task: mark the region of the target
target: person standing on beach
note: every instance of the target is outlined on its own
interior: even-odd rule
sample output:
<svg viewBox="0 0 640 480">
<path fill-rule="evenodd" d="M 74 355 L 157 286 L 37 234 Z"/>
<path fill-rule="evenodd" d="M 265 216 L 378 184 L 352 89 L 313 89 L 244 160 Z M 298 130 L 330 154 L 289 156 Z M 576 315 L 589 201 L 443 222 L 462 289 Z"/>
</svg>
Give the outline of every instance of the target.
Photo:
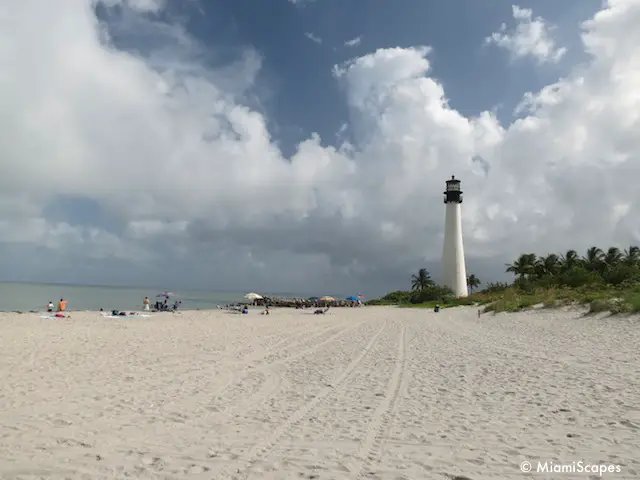
<svg viewBox="0 0 640 480">
<path fill-rule="evenodd" d="M 61 298 L 59 303 L 58 306 L 58 311 L 60 312 L 64 312 L 66 309 L 67 303 L 68 302 Z"/>
<path fill-rule="evenodd" d="M 145 311 L 149 311 L 150 309 L 150 302 L 147 296 L 146 298 L 146 295 L 143 301 L 143 308 Z"/>
<path fill-rule="evenodd" d="M 47 312 L 53 312 L 54 308 L 54 304 L 50 301 L 48 304 L 47 308 Z"/>
</svg>

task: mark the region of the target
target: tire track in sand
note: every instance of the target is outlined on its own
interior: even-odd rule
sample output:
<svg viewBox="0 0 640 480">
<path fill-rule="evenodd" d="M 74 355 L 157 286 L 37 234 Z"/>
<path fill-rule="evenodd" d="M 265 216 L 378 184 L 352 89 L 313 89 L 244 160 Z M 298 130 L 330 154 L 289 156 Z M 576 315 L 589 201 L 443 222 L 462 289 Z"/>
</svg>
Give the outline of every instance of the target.
<svg viewBox="0 0 640 480">
<path fill-rule="evenodd" d="M 330 331 L 340 328 L 341 327 L 333 325 L 326 328 L 317 328 L 311 332 L 300 329 L 296 329 L 292 334 L 286 337 L 269 347 L 263 348 L 259 348 L 240 361 L 234 362 L 229 362 L 231 366 L 239 367 L 236 369 L 229 369 L 225 373 L 228 377 L 227 381 L 220 387 L 216 391 L 212 397 L 209 405 L 204 408 L 210 412 L 215 413 L 224 413 L 223 410 L 218 408 L 211 404 L 222 399 L 225 392 L 236 382 L 245 378 L 252 373 L 251 367 L 272 354 L 276 351 L 284 346 L 287 348 L 305 343 L 310 338 L 314 338 L 319 337 Z M 305 339 L 296 341 L 297 337 L 302 337 Z"/>
<path fill-rule="evenodd" d="M 407 381 L 406 326 L 403 324 L 399 335 L 395 366 L 388 383 L 384 399 L 378 406 L 369 425 L 367 433 L 362 443 L 351 472 L 354 478 L 364 478 L 375 461 L 379 462 L 384 443 L 388 438 L 388 432 L 392 425 L 398 407 L 401 394 L 404 390 Z"/>
<path fill-rule="evenodd" d="M 307 326 L 300 327 L 293 331 L 293 333 L 278 341 L 274 344 L 268 347 L 262 347 L 255 350 L 244 359 L 238 362 L 230 362 L 233 364 L 238 365 L 249 365 L 264 359 L 270 355 L 275 351 L 283 347 L 287 348 L 299 345 L 307 340 L 320 336 L 330 331 L 340 329 L 341 325 L 330 325 L 329 327 L 321 326 L 309 331 Z M 295 341 L 299 337 L 303 337 L 304 341 Z"/>
<path fill-rule="evenodd" d="M 328 332 L 335 330 L 340 330 L 328 338 L 312 345 L 296 353 L 274 361 L 268 364 L 258 365 L 253 370 L 252 366 L 259 360 L 250 361 L 245 362 L 245 369 L 232 375 L 230 379 L 215 397 L 219 398 L 233 383 L 246 378 L 253 373 L 260 373 L 264 374 L 264 381 L 259 389 L 254 393 L 247 396 L 243 396 L 241 400 L 231 403 L 227 402 L 228 407 L 219 409 L 213 409 L 211 410 L 224 415 L 230 415 L 236 412 L 246 411 L 256 405 L 263 402 L 279 389 L 282 381 L 281 375 L 273 366 L 286 364 L 308 355 L 328 344 L 332 342 L 337 338 L 361 326 L 364 322 L 359 323 L 345 328 L 341 326 L 334 326 L 324 329 L 320 333 L 309 336 L 308 333 L 305 341 L 292 343 L 286 347 L 299 346 L 309 341 L 322 336 Z M 275 348 L 270 348 L 268 352 L 259 359 L 267 358 Z"/>
<path fill-rule="evenodd" d="M 268 436 L 266 440 L 253 446 L 247 453 L 247 461 L 248 465 L 245 469 L 244 478 L 246 480 L 252 472 L 255 462 L 263 458 L 266 453 L 277 447 L 278 443 L 286 433 L 301 422 L 306 417 L 323 401 L 340 386 L 345 383 L 348 378 L 359 366 L 378 340 L 389 324 L 386 320 L 381 328 L 376 332 L 358 356 L 344 369 L 342 373 L 331 382 L 331 384 L 323 388 L 316 396 L 290 415 L 288 419 L 273 430 L 272 434 Z"/>
</svg>

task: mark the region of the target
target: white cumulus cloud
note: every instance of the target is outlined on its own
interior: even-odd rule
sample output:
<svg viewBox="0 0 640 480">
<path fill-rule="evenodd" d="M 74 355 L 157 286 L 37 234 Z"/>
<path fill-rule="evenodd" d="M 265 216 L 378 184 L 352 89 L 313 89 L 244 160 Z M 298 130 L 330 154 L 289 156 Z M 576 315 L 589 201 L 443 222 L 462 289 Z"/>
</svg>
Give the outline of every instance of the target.
<svg viewBox="0 0 640 480">
<path fill-rule="evenodd" d="M 308 39 L 315 43 L 320 44 L 322 43 L 322 39 L 316 35 L 310 32 L 306 32 L 305 35 Z"/>
<path fill-rule="evenodd" d="M 432 77 L 428 47 L 380 49 L 335 67 L 334 74 L 349 107 L 352 142 L 328 146 L 315 134 L 299 144 L 295 153 L 286 159 L 270 135 L 264 115 L 246 106 L 245 95 L 253 86 L 260 59 L 249 50 L 240 63 L 223 69 L 206 68 L 187 52 L 198 47 L 186 41 L 186 50 L 128 54 L 111 44 L 89 0 L 50 2 L 24 0 L 7 4 L 0 20 L 0 159 L 0 241 L 13 253 L 16 245 L 55 252 L 69 271 L 84 258 L 124 261 L 119 274 L 146 272 L 147 278 L 197 278 L 203 283 L 222 278 L 225 285 L 264 288 L 346 289 L 355 286 L 381 290 L 406 280 L 406 273 L 440 257 L 444 209 L 442 202 L 443 182 L 453 174 L 462 179 L 465 243 L 471 272 L 487 276 L 502 270 L 502 263 L 521 251 L 545 252 L 598 245 L 640 242 L 640 135 L 640 30 L 640 1 L 610 0 L 584 27 L 583 44 L 591 59 L 554 84 L 524 95 L 520 110 L 525 116 L 505 126 L 489 111 L 470 118 L 451 108 L 443 85 Z M 49 218 L 46 209 L 62 199 L 87 199 L 97 204 L 117 228 Z M 162 262 L 175 257 L 169 270 Z M 152 3 L 130 2 L 131 8 Z M 491 263 L 495 270 L 478 271 Z"/>
<path fill-rule="evenodd" d="M 361 44 L 362 37 L 360 36 L 359 36 L 352 39 L 345 41 L 344 45 L 348 47 L 355 47 Z"/>
<path fill-rule="evenodd" d="M 508 29 L 507 25 L 503 23 L 498 31 L 493 33 L 485 39 L 486 44 L 494 45 L 508 50 L 514 58 L 532 57 L 540 63 L 557 63 L 565 54 L 567 50 L 563 47 L 558 47 L 552 37 L 552 32 L 555 27 L 551 25 L 541 17 L 533 17 L 533 10 L 512 5 L 513 18 L 518 22 L 514 29 Z"/>
</svg>

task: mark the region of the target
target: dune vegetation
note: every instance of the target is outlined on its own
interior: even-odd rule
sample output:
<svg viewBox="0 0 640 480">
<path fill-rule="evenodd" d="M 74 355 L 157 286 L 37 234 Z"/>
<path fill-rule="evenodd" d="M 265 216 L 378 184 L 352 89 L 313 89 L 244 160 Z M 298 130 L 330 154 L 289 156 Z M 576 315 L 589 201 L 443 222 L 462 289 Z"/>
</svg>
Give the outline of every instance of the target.
<svg viewBox="0 0 640 480">
<path fill-rule="evenodd" d="M 443 308 L 462 305 L 482 305 L 484 311 L 512 312 L 534 307 L 549 308 L 574 305 L 584 305 L 591 312 L 632 313 L 640 312 L 640 247 L 631 246 L 623 251 L 616 247 L 611 247 L 605 250 L 595 247 L 589 248 L 582 257 L 574 249 L 562 254 L 550 254 L 540 257 L 533 253 L 522 254 L 511 263 L 506 265 L 506 271 L 514 275 L 513 283 L 488 283 L 480 290 L 482 283 L 476 275 L 471 275 L 467 278 L 470 296 L 456 299 L 450 289 L 436 284 L 424 267 L 411 277 L 411 289 L 391 292 L 381 298 L 368 301 L 367 305 L 395 305 L 406 307 L 431 308 L 437 304 Z"/>
</svg>

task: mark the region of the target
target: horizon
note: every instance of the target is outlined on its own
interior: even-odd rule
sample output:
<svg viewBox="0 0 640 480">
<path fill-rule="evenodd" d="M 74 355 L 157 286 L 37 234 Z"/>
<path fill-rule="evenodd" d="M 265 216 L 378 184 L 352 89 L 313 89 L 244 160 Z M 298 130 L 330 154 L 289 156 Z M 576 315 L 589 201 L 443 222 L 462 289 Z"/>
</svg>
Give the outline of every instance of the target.
<svg viewBox="0 0 640 480">
<path fill-rule="evenodd" d="M 181 291 L 206 293 L 245 294 L 254 291 L 249 289 L 237 290 L 217 290 L 201 288 L 188 288 L 184 287 L 170 288 L 160 288 L 146 285 L 88 284 L 60 283 L 56 282 L 19 281 L 0 280 L 0 284 L 26 285 L 41 286 L 82 287 L 100 288 L 125 290 L 130 289 L 142 290 L 146 289 L 153 290 L 159 293 L 168 292 L 174 292 L 178 298 Z M 307 296 L 312 295 L 302 292 L 286 292 L 269 291 L 261 293 L 269 294 L 273 296 L 302 295 Z M 327 295 L 339 297 L 343 296 L 333 292 L 328 292 Z M 345 294 L 345 298 L 350 295 Z"/>
</svg>

